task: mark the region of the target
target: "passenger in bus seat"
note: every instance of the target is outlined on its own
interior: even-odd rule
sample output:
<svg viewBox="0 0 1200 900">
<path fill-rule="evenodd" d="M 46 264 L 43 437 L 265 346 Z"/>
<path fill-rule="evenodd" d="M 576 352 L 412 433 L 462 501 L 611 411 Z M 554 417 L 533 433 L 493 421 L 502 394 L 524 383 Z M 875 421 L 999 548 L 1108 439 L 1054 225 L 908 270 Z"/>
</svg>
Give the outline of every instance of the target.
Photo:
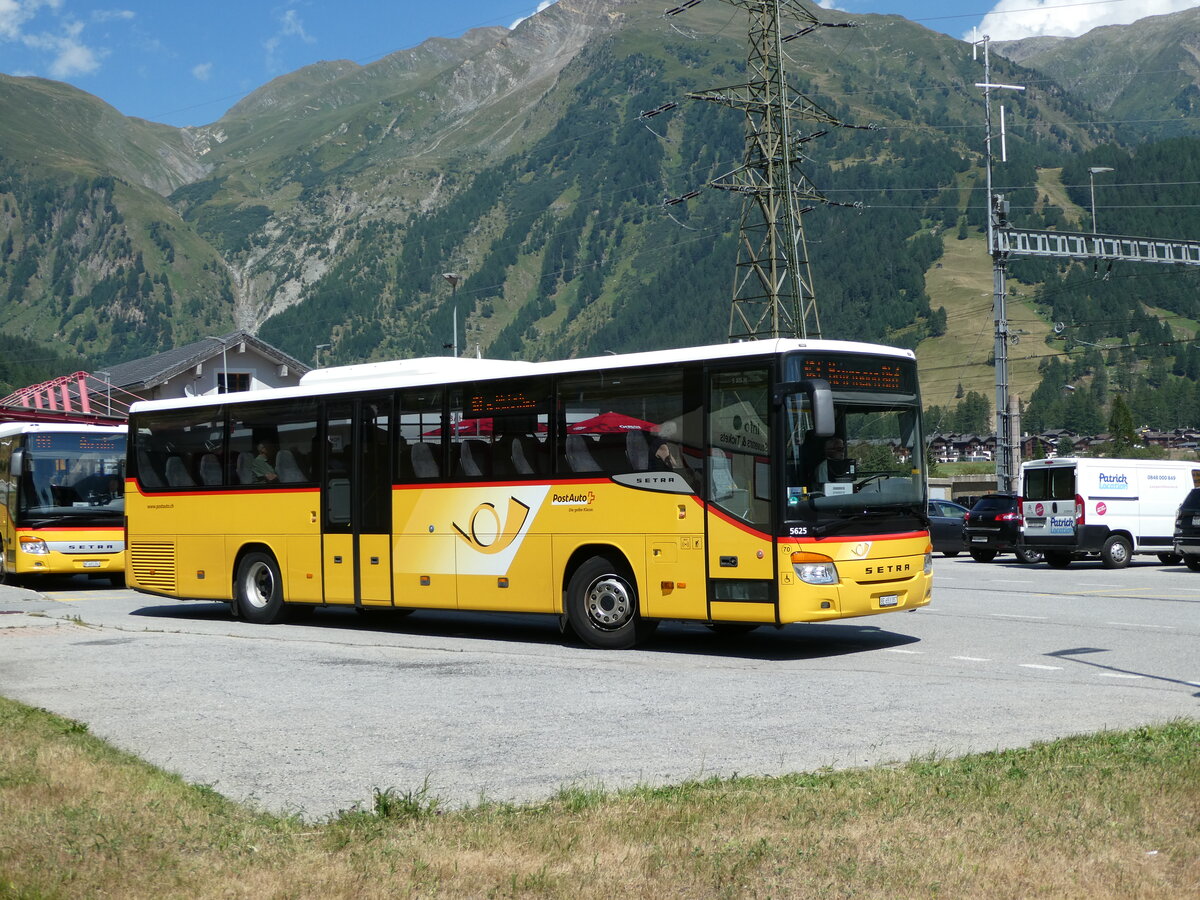
<svg viewBox="0 0 1200 900">
<path fill-rule="evenodd" d="M 257 454 L 251 462 L 251 471 L 256 483 L 278 482 L 278 477 L 275 466 L 277 448 L 271 441 L 259 441 L 257 448 Z"/>
<path fill-rule="evenodd" d="M 666 422 L 661 425 L 658 432 L 658 441 L 653 454 L 656 461 L 656 467 L 663 470 L 676 471 L 681 470 L 683 466 L 678 438 L 678 426 L 673 422 Z"/>
</svg>

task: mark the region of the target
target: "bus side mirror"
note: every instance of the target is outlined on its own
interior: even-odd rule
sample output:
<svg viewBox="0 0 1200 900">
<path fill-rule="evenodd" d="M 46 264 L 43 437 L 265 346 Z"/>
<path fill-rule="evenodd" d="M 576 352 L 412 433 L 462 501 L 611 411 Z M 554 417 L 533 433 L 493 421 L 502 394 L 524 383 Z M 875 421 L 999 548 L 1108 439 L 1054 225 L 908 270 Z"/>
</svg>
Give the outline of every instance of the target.
<svg viewBox="0 0 1200 900">
<path fill-rule="evenodd" d="M 831 388 L 825 379 L 812 379 L 803 383 L 805 391 L 809 396 L 813 419 L 813 433 L 819 437 L 828 437 L 834 435 L 836 426 Z"/>
<path fill-rule="evenodd" d="M 23 475 L 24 450 L 18 449 L 13 451 L 10 462 L 9 470 L 13 479 Z"/>
<path fill-rule="evenodd" d="M 831 388 L 827 380 L 821 379 L 810 379 L 808 380 L 781 384 L 776 387 L 775 394 L 776 403 L 782 402 L 785 397 L 799 393 L 804 393 L 808 399 L 813 422 L 811 432 L 818 437 L 828 437 L 835 434 L 836 426 Z"/>
</svg>

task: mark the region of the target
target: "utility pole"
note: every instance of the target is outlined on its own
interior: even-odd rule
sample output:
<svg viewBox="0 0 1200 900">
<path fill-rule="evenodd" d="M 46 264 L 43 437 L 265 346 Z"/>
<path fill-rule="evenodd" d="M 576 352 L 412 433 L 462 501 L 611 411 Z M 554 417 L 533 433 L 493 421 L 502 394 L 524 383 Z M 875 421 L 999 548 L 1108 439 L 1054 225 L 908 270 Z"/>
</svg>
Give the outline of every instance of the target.
<svg viewBox="0 0 1200 900">
<path fill-rule="evenodd" d="M 784 64 L 784 45 L 821 27 L 853 27 L 854 23 L 822 23 L 798 0 L 720 0 L 749 13 L 748 81 L 742 84 L 688 94 L 690 98 L 711 101 L 742 111 L 746 119 L 745 157 L 739 167 L 714 179 L 709 186 L 743 195 L 729 332 L 730 341 L 779 337 L 820 338 L 821 326 L 801 216 L 819 203 L 829 203 L 798 166 L 800 145 L 826 134 L 830 127 L 848 127 L 788 85 Z M 679 15 L 702 1 L 689 0 L 665 12 L 666 17 Z M 799 128 L 801 120 L 818 124 L 817 130 L 803 134 Z"/>
<path fill-rule="evenodd" d="M 456 293 L 458 284 L 461 279 L 459 275 L 455 273 L 443 273 L 442 277 L 451 285 L 452 291 L 453 321 L 452 319 L 453 338 L 452 343 L 443 346 L 452 350 L 455 359 L 459 357 L 458 338 L 457 311 Z"/>
<path fill-rule="evenodd" d="M 1006 283 L 1008 252 L 1002 249 L 996 239 L 997 232 L 1008 225 L 1008 202 L 1000 195 L 993 193 L 992 165 L 992 130 L 991 93 L 992 89 L 1025 90 L 1022 86 L 992 83 L 990 74 L 989 37 L 985 36 L 975 47 L 982 43 L 985 75 L 984 82 L 975 84 L 984 90 L 985 110 L 985 159 L 988 212 L 987 219 L 987 243 L 993 262 L 994 361 L 995 373 L 995 430 L 997 441 L 996 466 L 997 490 L 1012 491 L 1017 469 L 1017 463 L 1014 446 L 1019 437 L 1013 439 L 1010 416 L 1008 357 L 1009 337 L 1006 304 Z M 1002 160 L 1006 159 L 1004 144 L 1003 106 L 1001 107 L 1001 132 Z"/>
<path fill-rule="evenodd" d="M 977 86 L 984 89 L 986 126 L 985 133 L 988 206 L 988 248 L 993 260 L 994 287 L 997 472 L 998 490 L 1013 490 L 1018 472 L 1018 462 L 1015 450 L 1020 441 L 1019 430 L 1015 427 L 1016 405 L 1010 402 L 1008 363 L 1009 336 L 1006 309 L 1006 271 L 1009 258 L 1014 256 L 1101 261 L 1119 261 L 1200 267 L 1200 242 L 1180 240 L 1095 234 L 1094 175 L 1114 171 L 1108 167 L 1089 168 L 1093 233 L 1036 230 L 1011 227 L 1008 221 L 1008 203 L 992 189 L 992 143 L 990 93 L 992 89 L 1025 90 L 1021 86 L 991 83 L 988 53 L 989 37 L 974 43 L 975 51 L 982 44 L 984 55 L 985 81 Z M 1001 106 L 1001 135 L 1003 160 L 1004 120 Z"/>
</svg>

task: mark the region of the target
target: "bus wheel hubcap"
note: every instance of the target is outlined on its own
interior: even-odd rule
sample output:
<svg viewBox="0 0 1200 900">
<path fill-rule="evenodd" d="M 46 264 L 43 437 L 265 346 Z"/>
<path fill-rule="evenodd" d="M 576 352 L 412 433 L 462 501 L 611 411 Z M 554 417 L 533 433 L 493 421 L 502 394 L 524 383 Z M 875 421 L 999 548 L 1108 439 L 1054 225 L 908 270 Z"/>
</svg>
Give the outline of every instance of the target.
<svg viewBox="0 0 1200 900">
<path fill-rule="evenodd" d="M 586 605 L 588 616 L 595 624 L 606 629 L 617 629 L 627 622 L 634 616 L 634 605 L 628 585 L 622 580 L 614 576 L 605 576 L 592 584 L 586 595 Z"/>
<path fill-rule="evenodd" d="M 259 608 L 265 607 L 270 601 L 273 594 L 273 578 L 269 567 L 261 563 L 256 563 L 249 572 L 246 579 L 246 590 L 247 598 L 252 605 Z"/>
</svg>

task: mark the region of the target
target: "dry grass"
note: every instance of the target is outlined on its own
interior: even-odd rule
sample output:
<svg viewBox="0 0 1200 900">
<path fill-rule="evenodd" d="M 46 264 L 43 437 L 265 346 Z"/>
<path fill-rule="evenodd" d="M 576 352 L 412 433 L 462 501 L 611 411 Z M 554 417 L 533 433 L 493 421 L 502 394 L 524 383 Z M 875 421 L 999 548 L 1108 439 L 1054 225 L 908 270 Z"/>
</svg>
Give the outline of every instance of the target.
<svg viewBox="0 0 1200 900">
<path fill-rule="evenodd" d="M 944 306 L 947 312 L 947 331 L 944 336 L 923 341 L 917 351 L 920 370 L 922 399 L 925 405 L 954 405 L 959 384 L 966 391 L 974 390 L 989 398 L 994 396 L 994 369 L 987 363 L 994 349 L 993 285 L 992 264 L 983 235 L 973 232 L 966 240 L 956 240 L 952 232 L 944 236 L 945 255 L 926 274 L 926 287 L 933 307 Z M 1041 381 L 1037 365 L 1049 350 L 1044 339 L 1051 329 L 1028 302 L 1031 293 L 1028 287 L 1009 278 L 1008 313 L 1010 331 L 1019 337 L 1020 343 L 1009 347 L 1009 374 L 1013 393 L 1027 398 Z"/>
<path fill-rule="evenodd" d="M 1200 722 L 1073 739 L 1018 751 L 914 762 L 898 768 L 759 779 L 718 780 L 612 794 L 571 789 L 536 807 L 494 805 L 444 813 L 423 793 L 379 792 L 371 809 L 352 811 L 320 825 L 256 814 L 111 749 L 74 723 L 0 699 L 0 897 L 569 897 L 745 897 L 1166 898 L 1197 895 L 1200 878 Z"/>
</svg>

